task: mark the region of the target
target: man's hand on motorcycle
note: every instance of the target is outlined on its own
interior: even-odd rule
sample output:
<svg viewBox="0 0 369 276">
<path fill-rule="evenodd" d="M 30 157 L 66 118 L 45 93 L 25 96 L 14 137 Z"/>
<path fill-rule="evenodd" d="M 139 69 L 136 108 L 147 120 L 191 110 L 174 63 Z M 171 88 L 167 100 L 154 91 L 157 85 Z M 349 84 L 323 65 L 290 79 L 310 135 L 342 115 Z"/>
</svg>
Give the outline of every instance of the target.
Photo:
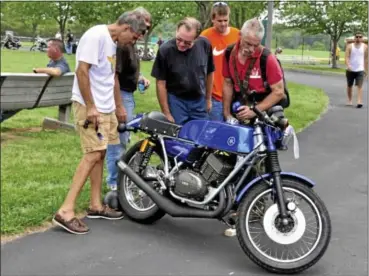
<svg viewBox="0 0 369 276">
<path fill-rule="evenodd" d="M 247 106 L 240 106 L 238 109 L 237 115 L 236 115 L 238 120 L 242 120 L 251 119 L 255 117 L 257 115 Z"/>
<path fill-rule="evenodd" d="M 126 122 L 127 118 L 127 113 L 125 108 L 123 107 L 125 106 L 117 106 L 115 111 L 118 122 Z"/>
<path fill-rule="evenodd" d="M 170 122 L 175 123 L 175 121 L 173 117 L 170 113 L 165 113 L 166 118 L 170 121 Z"/>
</svg>

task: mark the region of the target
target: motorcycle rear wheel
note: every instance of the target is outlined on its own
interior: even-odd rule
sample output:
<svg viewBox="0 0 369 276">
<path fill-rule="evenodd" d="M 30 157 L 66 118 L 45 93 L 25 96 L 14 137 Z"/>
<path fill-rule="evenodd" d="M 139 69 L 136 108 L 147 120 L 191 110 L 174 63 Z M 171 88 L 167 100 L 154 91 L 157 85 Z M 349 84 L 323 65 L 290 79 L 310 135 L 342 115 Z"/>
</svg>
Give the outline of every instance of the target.
<svg viewBox="0 0 369 276">
<path fill-rule="evenodd" d="M 135 202 L 134 197 L 138 196 L 148 196 L 131 181 L 128 177 L 119 170 L 118 175 L 118 186 L 119 202 L 121 207 L 124 213 L 132 220 L 138 222 L 142 224 L 151 224 L 161 219 L 166 213 L 162 210 L 153 202 L 150 207 L 145 208 L 141 208 Z M 126 153 L 122 158 L 123 161 L 131 167 L 135 155 L 139 152 L 141 145 L 143 141 L 139 141 L 129 149 Z M 159 151 L 156 147 L 153 152 L 160 157 L 162 156 Z M 134 191 L 129 190 L 129 187 L 133 187 Z"/>
<path fill-rule="evenodd" d="M 272 188 L 266 184 L 262 183 L 257 184 L 245 195 L 240 204 L 238 210 L 238 218 L 236 224 L 237 236 L 241 247 L 248 257 L 259 266 L 270 272 L 281 274 L 293 274 L 302 272 L 312 266 L 319 261 L 324 254 L 329 244 L 331 235 L 331 221 L 327 210 L 323 202 L 313 190 L 297 180 L 293 179 L 282 179 L 282 184 L 286 199 L 290 202 L 294 202 L 294 211 L 291 211 L 291 215 L 288 226 L 281 224 L 279 218 L 279 211 L 276 203 L 273 204 L 273 199 L 269 199 L 267 194 L 272 192 Z M 316 218 L 311 218 L 310 213 L 316 213 Z M 301 207 L 311 208 L 307 211 Z M 300 196 L 300 201 L 296 200 Z M 292 198 L 288 195 L 293 194 Z M 305 206 L 303 201 L 306 201 Z"/>
</svg>

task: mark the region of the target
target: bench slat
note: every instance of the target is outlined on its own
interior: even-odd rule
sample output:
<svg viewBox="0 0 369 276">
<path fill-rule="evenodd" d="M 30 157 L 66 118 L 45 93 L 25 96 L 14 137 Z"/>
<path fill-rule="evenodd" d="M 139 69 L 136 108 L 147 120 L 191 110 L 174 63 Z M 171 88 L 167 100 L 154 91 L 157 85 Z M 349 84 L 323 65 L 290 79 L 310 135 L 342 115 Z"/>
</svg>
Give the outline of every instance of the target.
<svg viewBox="0 0 369 276">
<path fill-rule="evenodd" d="M 49 78 L 49 76 L 45 74 L 27 74 L 3 73 L 1 75 L 2 82 L 1 87 L 1 110 L 11 110 L 32 108 L 35 104 L 46 83 Z M 43 107 L 70 104 L 71 93 L 74 79 L 74 73 L 68 73 L 61 77 L 52 78 L 49 82 L 44 92 L 38 105 Z"/>
</svg>

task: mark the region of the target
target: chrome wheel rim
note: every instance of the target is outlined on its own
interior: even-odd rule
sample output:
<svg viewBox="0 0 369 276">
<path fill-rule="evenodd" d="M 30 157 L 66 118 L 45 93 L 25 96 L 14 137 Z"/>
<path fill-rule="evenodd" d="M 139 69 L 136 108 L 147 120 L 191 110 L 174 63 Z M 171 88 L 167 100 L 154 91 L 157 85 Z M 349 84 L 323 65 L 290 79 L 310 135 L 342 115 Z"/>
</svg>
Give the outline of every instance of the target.
<svg viewBox="0 0 369 276">
<path fill-rule="evenodd" d="M 246 231 L 249 239 L 253 247 L 262 255 L 270 260 L 277 262 L 288 263 L 295 262 L 305 258 L 313 252 L 321 239 L 322 233 L 322 219 L 317 207 L 313 201 L 304 193 L 296 189 L 288 187 L 283 187 L 286 199 L 289 201 L 296 203 L 296 208 L 290 212 L 289 225 L 285 226 L 280 223 L 278 207 L 270 198 L 273 189 L 265 190 L 255 198 L 250 205 L 246 215 Z"/>
<path fill-rule="evenodd" d="M 124 174 L 122 179 L 124 192 L 127 201 L 131 207 L 140 212 L 144 212 L 153 209 L 156 205 L 148 195 L 142 190 L 128 177 Z M 133 155 L 133 157 L 129 160 L 128 165 L 131 167 L 133 161 L 137 153 Z"/>
</svg>

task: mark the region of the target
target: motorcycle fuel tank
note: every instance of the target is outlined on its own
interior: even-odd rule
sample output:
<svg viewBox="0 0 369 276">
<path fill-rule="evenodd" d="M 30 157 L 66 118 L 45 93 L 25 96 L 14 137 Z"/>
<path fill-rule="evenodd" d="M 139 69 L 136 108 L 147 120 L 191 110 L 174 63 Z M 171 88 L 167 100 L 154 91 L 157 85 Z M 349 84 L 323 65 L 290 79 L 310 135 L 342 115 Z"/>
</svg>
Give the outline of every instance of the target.
<svg viewBox="0 0 369 276">
<path fill-rule="evenodd" d="M 195 144 L 208 147 L 213 149 L 217 149 L 226 151 L 242 153 L 250 153 L 253 149 L 253 128 L 248 126 L 236 125 L 231 125 L 223 122 L 202 120 L 192 120 L 183 125 L 179 133 L 178 137 L 184 139 L 193 141 Z"/>
</svg>

